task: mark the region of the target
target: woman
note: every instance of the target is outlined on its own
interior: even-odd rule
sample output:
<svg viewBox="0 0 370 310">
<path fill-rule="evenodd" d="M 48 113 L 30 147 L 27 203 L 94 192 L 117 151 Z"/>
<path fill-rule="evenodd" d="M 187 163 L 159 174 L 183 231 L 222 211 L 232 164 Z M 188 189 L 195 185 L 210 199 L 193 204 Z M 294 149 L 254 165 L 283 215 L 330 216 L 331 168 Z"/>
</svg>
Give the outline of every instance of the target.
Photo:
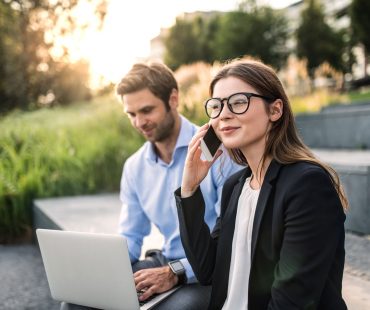
<svg viewBox="0 0 370 310">
<path fill-rule="evenodd" d="M 298 136 L 288 98 L 279 79 L 271 68 L 259 62 L 250 60 L 238 60 L 225 65 L 210 83 L 211 99 L 206 101 L 206 111 L 217 134 L 236 162 L 247 167 L 229 178 L 223 188 L 220 216 L 212 233 L 204 222 L 204 202 L 199 186 L 212 164 L 201 159 L 200 141 L 209 125 L 202 126 L 190 143 L 181 186 L 175 193 L 177 202 L 181 237 L 187 256 L 200 283 L 213 285 L 209 309 L 347 309 L 341 294 L 341 287 L 344 263 L 344 211 L 348 203 L 340 185 L 338 177 L 334 170 L 317 160 Z"/>
</svg>

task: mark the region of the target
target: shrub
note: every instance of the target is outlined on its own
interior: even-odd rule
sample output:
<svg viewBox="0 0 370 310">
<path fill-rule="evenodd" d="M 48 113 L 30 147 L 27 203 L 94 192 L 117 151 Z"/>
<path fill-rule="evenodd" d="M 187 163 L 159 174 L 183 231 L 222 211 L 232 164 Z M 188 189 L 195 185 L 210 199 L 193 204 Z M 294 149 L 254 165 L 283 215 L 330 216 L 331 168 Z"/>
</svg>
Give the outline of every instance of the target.
<svg viewBox="0 0 370 310">
<path fill-rule="evenodd" d="M 45 109 L 32 112 L 15 112 L 0 120 L 0 243 L 12 242 L 27 232 L 31 224 L 32 199 L 44 197 L 75 195 L 115 191 L 119 190 L 119 183 L 123 162 L 131 154 L 141 145 L 142 141 L 139 135 L 132 130 L 127 118 L 123 116 L 122 107 L 115 98 L 99 98 L 92 103 L 82 103 L 65 108 Z"/>
</svg>

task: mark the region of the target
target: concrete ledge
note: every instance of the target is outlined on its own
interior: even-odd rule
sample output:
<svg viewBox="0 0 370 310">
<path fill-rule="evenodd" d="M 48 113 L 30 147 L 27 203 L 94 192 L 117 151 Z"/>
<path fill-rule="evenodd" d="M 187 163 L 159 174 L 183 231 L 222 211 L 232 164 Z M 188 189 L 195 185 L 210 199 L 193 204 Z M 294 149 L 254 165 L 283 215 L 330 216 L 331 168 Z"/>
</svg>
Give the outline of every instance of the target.
<svg viewBox="0 0 370 310">
<path fill-rule="evenodd" d="M 370 151 L 360 151 L 326 150 L 313 149 L 315 155 L 324 162 L 332 166 L 338 173 L 349 201 L 350 207 L 347 213 L 347 218 L 345 224 L 347 229 L 362 234 L 370 234 Z"/>
<path fill-rule="evenodd" d="M 57 229 L 62 230 L 113 234 L 118 233 L 118 228 L 121 205 L 118 192 L 113 194 L 105 194 L 67 197 L 40 199 L 35 200 L 33 208 L 34 229 L 40 228 L 49 229 Z M 161 250 L 163 243 L 163 237 L 153 224 L 150 235 L 144 238 L 142 250 L 142 257 L 147 249 L 157 248 Z"/>
<path fill-rule="evenodd" d="M 118 229 L 118 224 L 121 204 L 120 203 L 118 194 L 100 194 L 102 195 L 80 196 L 65 197 L 44 199 L 38 199 L 34 201 L 34 224 L 35 228 L 40 228 L 57 229 L 75 231 L 107 233 L 117 233 Z"/>
<path fill-rule="evenodd" d="M 358 105 L 354 106 L 350 105 L 334 109 L 326 109 L 319 113 L 305 114 L 301 114 L 296 116 L 297 127 L 305 143 L 311 147 L 318 148 L 336 148 L 359 149 L 370 149 L 370 105 Z"/>
</svg>

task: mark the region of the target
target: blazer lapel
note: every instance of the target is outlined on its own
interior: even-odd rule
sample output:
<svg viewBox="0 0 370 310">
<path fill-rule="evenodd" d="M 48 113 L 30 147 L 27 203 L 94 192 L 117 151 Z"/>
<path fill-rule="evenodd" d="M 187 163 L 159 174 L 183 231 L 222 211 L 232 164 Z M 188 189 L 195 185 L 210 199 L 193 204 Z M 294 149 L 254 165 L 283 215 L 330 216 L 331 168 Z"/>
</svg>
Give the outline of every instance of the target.
<svg viewBox="0 0 370 310">
<path fill-rule="evenodd" d="M 256 208 L 254 220 L 252 233 L 251 252 L 251 262 L 253 262 L 254 255 L 259 233 L 261 222 L 271 193 L 272 187 L 272 181 L 276 178 L 281 167 L 281 165 L 273 159 L 270 164 L 265 176 L 265 177 L 259 196 Z"/>
<path fill-rule="evenodd" d="M 230 200 L 224 216 L 222 222 L 226 222 L 233 221 L 234 224 L 236 222 L 235 221 L 239 197 L 243 188 L 246 178 L 251 175 L 251 171 L 249 166 L 241 176 L 238 181 L 235 185 L 232 192 L 230 196 Z M 229 234 L 231 228 L 232 235 L 231 233 L 231 240 L 233 236 L 234 226 L 235 225 L 230 225 L 230 223 L 229 222 L 226 228 L 223 224 L 223 229 L 227 230 Z"/>
</svg>

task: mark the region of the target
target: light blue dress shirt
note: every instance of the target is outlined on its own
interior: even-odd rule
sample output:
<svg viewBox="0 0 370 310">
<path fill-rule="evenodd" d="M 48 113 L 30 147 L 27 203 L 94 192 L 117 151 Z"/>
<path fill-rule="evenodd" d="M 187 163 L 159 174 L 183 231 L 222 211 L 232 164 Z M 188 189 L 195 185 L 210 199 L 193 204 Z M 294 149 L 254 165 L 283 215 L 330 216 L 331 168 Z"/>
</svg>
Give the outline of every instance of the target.
<svg viewBox="0 0 370 310">
<path fill-rule="evenodd" d="M 163 255 L 170 260 L 180 259 L 185 268 L 189 284 L 197 281 L 187 259 L 180 239 L 179 228 L 174 192 L 181 184 L 183 170 L 187 153 L 188 145 L 192 137 L 199 128 L 181 115 L 181 127 L 178 139 L 173 154 L 171 162 L 168 164 L 162 161 L 156 154 L 152 143 L 147 142 L 125 162 L 122 176 L 120 197 L 122 205 L 119 227 L 119 233 L 127 238 L 128 246 L 131 262 L 137 261 L 140 257 L 143 238 L 149 234 L 151 229 L 151 222 L 154 223 L 164 237 L 164 244 L 162 250 Z M 227 177 L 239 170 L 241 167 L 232 162 L 225 150 L 223 155 L 216 162 L 200 185 L 205 201 L 206 208 L 204 218 L 211 231 L 214 226 L 220 210 L 220 203 L 222 187 Z"/>
</svg>

